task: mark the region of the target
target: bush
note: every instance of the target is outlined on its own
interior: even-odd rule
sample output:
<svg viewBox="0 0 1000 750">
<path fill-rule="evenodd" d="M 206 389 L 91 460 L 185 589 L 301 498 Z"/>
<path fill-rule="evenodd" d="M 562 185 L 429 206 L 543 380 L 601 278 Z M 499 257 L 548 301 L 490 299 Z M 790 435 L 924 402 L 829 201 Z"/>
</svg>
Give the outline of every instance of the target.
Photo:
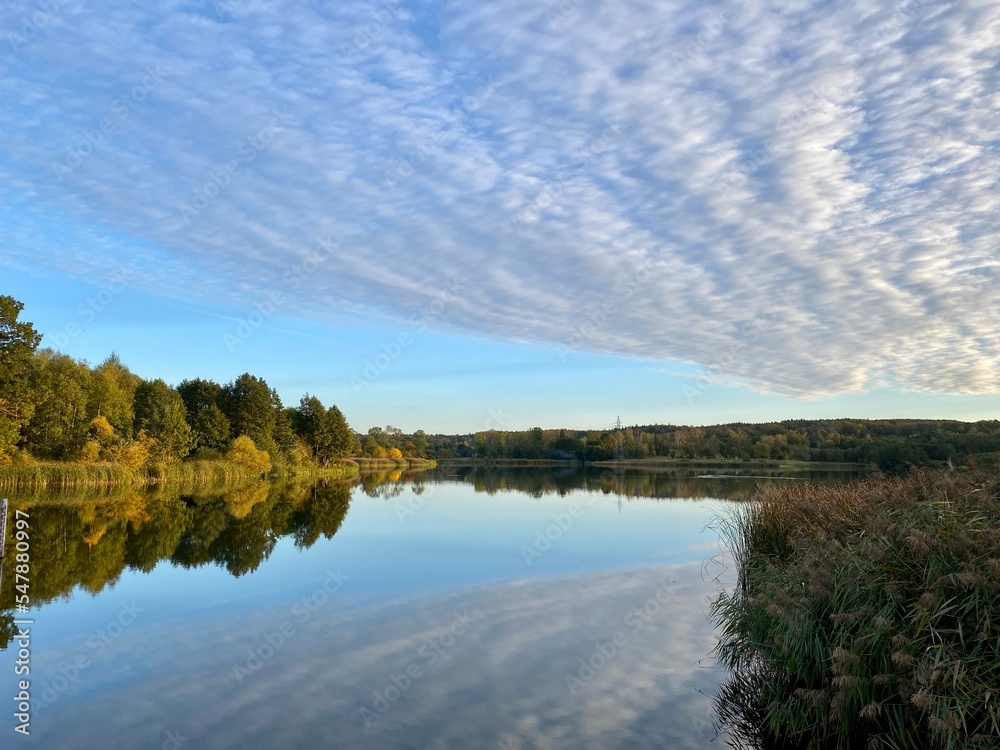
<svg viewBox="0 0 1000 750">
<path fill-rule="evenodd" d="M 751 746 L 843 750 L 865 747 L 932 750 L 997 747 L 1000 702 L 1000 481 L 990 475 L 918 470 L 903 478 L 879 477 L 853 485 L 782 487 L 764 490 L 726 522 L 731 551 L 741 566 L 736 590 L 721 594 L 713 608 L 721 629 L 718 657 L 733 671 L 719 698 L 719 714 L 732 735 L 753 739 Z"/>
<path fill-rule="evenodd" d="M 113 442 L 115 436 L 113 427 L 105 416 L 99 415 L 91 420 L 90 425 L 90 434 L 99 445 L 107 445 Z"/>
<path fill-rule="evenodd" d="M 150 463 L 156 444 L 155 440 L 140 432 L 139 438 L 134 442 L 114 446 L 108 450 L 108 455 L 113 462 L 121 464 L 132 469 L 138 469 L 146 466 Z"/>
<path fill-rule="evenodd" d="M 258 449 L 250 437 L 243 435 L 236 438 L 231 445 L 227 454 L 227 460 L 253 473 L 265 474 L 271 470 L 271 461 L 268 453 Z"/>
<path fill-rule="evenodd" d="M 87 462 L 95 462 L 99 459 L 101 452 L 101 445 L 95 440 L 88 440 L 81 449 L 80 460 Z"/>
</svg>

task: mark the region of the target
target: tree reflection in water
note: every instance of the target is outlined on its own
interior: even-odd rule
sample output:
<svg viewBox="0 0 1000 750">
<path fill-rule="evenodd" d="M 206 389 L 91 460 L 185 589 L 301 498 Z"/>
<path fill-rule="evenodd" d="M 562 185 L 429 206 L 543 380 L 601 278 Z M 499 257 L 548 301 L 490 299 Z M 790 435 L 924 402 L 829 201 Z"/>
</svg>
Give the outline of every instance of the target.
<svg viewBox="0 0 1000 750">
<path fill-rule="evenodd" d="M 157 490 L 151 492 L 127 491 L 82 499 L 11 499 L 11 512 L 19 508 L 31 514 L 31 599 L 33 607 L 70 594 L 77 586 L 94 595 L 117 582 L 125 570 L 149 572 L 164 559 L 187 569 L 215 563 L 237 577 L 254 571 L 269 557 L 280 537 L 291 536 L 298 548 L 309 548 L 322 536 L 328 539 L 339 531 L 350 505 L 351 485 L 346 483 L 292 484 L 256 483 L 242 487 L 188 494 Z M 12 631 L 15 577 L 7 575 L 0 582 L 0 650 L 7 647 Z M 4 563 L 12 565 L 14 545 L 8 543 Z"/>
</svg>

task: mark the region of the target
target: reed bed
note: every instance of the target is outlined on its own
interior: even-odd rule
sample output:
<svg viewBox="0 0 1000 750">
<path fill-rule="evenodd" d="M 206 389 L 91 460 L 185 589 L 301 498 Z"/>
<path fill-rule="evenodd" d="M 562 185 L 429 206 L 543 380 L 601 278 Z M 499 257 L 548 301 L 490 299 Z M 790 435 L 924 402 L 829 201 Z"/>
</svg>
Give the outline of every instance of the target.
<svg viewBox="0 0 1000 750">
<path fill-rule="evenodd" d="M 234 463 L 222 460 L 196 460 L 189 461 L 155 464 L 144 469 L 147 484 L 215 485 L 229 485 L 244 484 L 260 480 L 261 474 L 249 470 Z"/>
<path fill-rule="evenodd" d="M 154 464 L 143 468 L 131 468 L 120 464 L 72 462 L 42 462 L 23 465 L 0 465 L 0 493 L 25 500 L 69 500 L 97 498 L 126 489 L 151 489 L 161 487 L 185 494 L 194 494 L 209 489 L 222 490 L 242 487 L 251 484 L 268 484 L 265 480 L 305 482 L 351 480 L 359 475 L 359 466 L 351 461 L 335 462 L 323 468 L 312 465 L 278 467 L 267 477 L 225 460 L 213 459 Z"/>
<path fill-rule="evenodd" d="M 112 486 L 127 486 L 145 484 L 146 480 L 142 471 L 118 464 L 102 464 L 59 462 L 43 462 L 24 465 L 12 465 L 0 466 L 0 490 L 13 492 L 43 489 L 80 489 L 89 487 Z"/>
<path fill-rule="evenodd" d="M 816 750 L 956 750 L 960 748 L 1000 748 L 1000 481 L 995 474 L 918 470 L 905 477 L 876 476 L 850 485 L 795 485 L 768 487 L 721 522 L 740 571 L 736 588 L 719 596 L 712 608 L 721 633 L 716 655 L 732 672 L 718 699 L 719 718 L 739 747 Z"/>
<path fill-rule="evenodd" d="M 231 462 L 217 460 L 198 460 L 181 462 L 156 464 L 141 468 L 132 468 L 121 464 L 72 462 L 42 462 L 25 465 L 0 466 L 0 491 L 12 492 L 40 490 L 76 490 L 90 487 L 155 485 L 168 483 L 181 485 L 238 484 L 256 480 L 260 477 Z"/>
<path fill-rule="evenodd" d="M 346 460 L 332 463 L 322 468 L 313 464 L 291 467 L 283 471 L 278 472 L 278 476 L 283 476 L 298 479 L 305 479 L 345 480 L 357 477 L 360 471 L 358 464 L 353 461 Z"/>
<path fill-rule="evenodd" d="M 390 458 L 355 457 L 350 461 L 355 462 L 361 471 L 366 471 L 386 469 L 403 469 L 414 468 L 429 469 L 437 466 L 437 462 L 431 459 L 411 458 L 400 458 L 396 459 Z"/>
</svg>

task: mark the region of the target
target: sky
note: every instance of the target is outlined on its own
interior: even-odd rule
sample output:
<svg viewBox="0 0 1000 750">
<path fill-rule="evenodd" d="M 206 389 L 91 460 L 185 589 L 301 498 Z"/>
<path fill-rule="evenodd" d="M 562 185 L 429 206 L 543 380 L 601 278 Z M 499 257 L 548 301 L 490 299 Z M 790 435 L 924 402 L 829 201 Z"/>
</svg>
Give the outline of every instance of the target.
<svg viewBox="0 0 1000 750">
<path fill-rule="evenodd" d="M 143 378 L 231 380 L 246 370 L 265 378 L 290 405 L 307 391 L 341 407 L 356 429 L 388 424 L 439 433 L 544 427 L 607 428 L 614 424 L 754 422 L 791 418 L 866 417 L 1000 418 L 1000 300 L 996 240 L 1000 226 L 1000 7 L 986 0 L 945 2 L 610 0 L 462 2 L 178 1 L 147 4 L 77 0 L 7 0 L 0 16 L 0 292 L 21 300 L 46 345 L 97 364 L 113 350 Z"/>
</svg>

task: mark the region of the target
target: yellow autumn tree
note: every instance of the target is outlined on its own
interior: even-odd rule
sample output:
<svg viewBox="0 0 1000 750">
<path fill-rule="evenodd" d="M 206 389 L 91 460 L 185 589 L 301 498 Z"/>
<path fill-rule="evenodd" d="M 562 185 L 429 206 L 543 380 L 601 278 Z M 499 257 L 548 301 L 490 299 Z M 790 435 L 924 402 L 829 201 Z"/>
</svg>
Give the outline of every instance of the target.
<svg viewBox="0 0 1000 750">
<path fill-rule="evenodd" d="M 227 454 L 227 460 L 255 474 L 265 474 L 270 471 L 272 465 L 269 454 L 265 451 L 258 449 L 252 439 L 244 434 L 234 440 Z"/>
</svg>

